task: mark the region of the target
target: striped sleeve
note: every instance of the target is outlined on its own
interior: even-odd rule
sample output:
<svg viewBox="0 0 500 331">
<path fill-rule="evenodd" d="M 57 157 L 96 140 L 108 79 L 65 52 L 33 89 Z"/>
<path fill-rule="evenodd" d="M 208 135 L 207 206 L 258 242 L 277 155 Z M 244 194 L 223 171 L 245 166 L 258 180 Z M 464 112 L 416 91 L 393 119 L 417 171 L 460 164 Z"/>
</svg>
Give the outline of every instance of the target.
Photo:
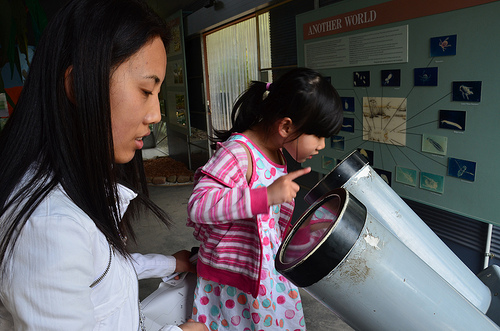
<svg viewBox="0 0 500 331">
<path fill-rule="evenodd" d="M 267 199 L 267 188 L 263 187 L 254 189 L 249 188 L 245 175 L 248 164 L 246 151 L 238 142 L 231 142 L 224 145 L 220 145 L 218 150 L 202 169 L 198 171 L 194 189 L 188 204 L 188 214 L 191 222 L 202 224 L 217 224 L 240 219 L 248 219 L 258 214 L 268 212 Z"/>
</svg>

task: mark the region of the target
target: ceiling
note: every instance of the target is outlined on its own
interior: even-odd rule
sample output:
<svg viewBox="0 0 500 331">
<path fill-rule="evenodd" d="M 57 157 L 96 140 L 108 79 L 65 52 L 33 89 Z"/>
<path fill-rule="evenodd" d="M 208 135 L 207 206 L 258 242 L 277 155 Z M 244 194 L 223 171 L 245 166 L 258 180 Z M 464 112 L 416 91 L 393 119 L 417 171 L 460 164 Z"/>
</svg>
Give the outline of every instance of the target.
<svg viewBox="0 0 500 331">
<path fill-rule="evenodd" d="M 197 10 L 209 3 L 213 2 L 213 0 L 151 0 L 145 0 L 160 16 L 166 18 L 180 10 L 184 10 L 186 14 Z"/>
<path fill-rule="evenodd" d="M 214 2 L 214 0 L 145 0 L 161 17 L 166 18 L 173 14 L 182 9 L 185 15 L 189 14 L 201 8 L 209 3 Z M 46 14 L 49 19 L 56 13 L 58 9 L 62 7 L 68 0 L 39 0 L 40 3 Z"/>
</svg>

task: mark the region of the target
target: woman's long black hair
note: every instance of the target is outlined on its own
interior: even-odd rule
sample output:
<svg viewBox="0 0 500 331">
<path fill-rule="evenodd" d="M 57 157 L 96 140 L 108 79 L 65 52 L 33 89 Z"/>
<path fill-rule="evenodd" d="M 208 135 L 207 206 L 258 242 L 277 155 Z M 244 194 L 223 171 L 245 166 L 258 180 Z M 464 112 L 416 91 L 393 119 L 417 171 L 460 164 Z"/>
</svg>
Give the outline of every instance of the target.
<svg viewBox="0 0 500 331">
<path fill-rule="evenodd" d="M 233 107 L 231 119 L 233 125 L 231 129 L 226 131 L 215 131 L 214 142 L 221 142 L 227 140 L 232 133 L 241 133 L 258 125 L 269 132 L 272 125 L 279 119 L 289 117 L 292 121 L 297 132 L 297 137 L 301 134 L 313 134 L 319 137 L 329 137 L 339 133 L 342 124 L 343 112 L 340 97 L 330 82 L 319 73 L 309 68 L 295 68 L 282 75 L 277 81 L 269 85 L 263 82 L 253 81 L 248 88 L 239 98 Z"/>
<path fill-rule="evenodd" d="M 168 224 L 168 216 L 147 198 L 147 188 L 143 169 L 141 151 L 137 152 L 133 160 L 125 165 L 115 164 L 114 159 L 110 109 L 110 77 L 115 69 L 156 37 L 160 37 L 167 48 L 171 37 L 164 21 L 141 0 L 72 0 L 58 12 L 45 29 L 32 61 L 28 76 L 17 104 L 11 117 L 0 134 L 0 189 L 0 263 L 4 263 L 19 236 L 19 232 L 35 209 L 56 185 L 60 184 L 71 200 L 89 216 L 111 244 L 123 255 L 128 255 L 120 234 L 134 237 L 130 224 L 130 214 L 120 222 L 120 212 L 118 206 L 117 183 L 123 182 L 139 193 L 139 201 Z M 70 98 L 65 91 L 65 74 L 71 80 Z M 131 214 L 137 214 L 137 208 Z"/>
</svg>

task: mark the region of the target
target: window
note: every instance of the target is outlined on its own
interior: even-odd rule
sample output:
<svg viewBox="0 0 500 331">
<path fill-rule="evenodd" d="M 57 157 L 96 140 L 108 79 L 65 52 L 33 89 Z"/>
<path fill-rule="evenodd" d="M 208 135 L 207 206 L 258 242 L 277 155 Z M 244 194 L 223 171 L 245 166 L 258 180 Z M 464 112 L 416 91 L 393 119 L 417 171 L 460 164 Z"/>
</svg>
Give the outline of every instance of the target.
<svg viewBox="0 0 500 331">
<path fill-rule="evenodd" d="M 209 105 L 211 113 L 209 120 L 214 130 L 227 130 L 231 128 L 231 111 L 234 103 L 241 93 L 245 91 L 252 80 L 261 80 L 260 73 L 261 68 L 271 68 L 270 52 L 269 17 L 268 12 L 260 15 L 255 15 L 205 35 L 205 55 Z"/>
</svg>

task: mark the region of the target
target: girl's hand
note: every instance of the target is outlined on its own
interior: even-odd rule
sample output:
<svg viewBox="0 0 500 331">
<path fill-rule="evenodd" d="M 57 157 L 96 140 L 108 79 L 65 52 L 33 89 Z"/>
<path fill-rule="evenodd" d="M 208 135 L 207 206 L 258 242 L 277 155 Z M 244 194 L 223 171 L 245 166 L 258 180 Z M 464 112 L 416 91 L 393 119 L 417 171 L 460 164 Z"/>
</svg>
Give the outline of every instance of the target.
<svg viewBox="0 0 500 331">
<path fill-rule="evenodd" d="M 312 168 L 308 167 L 307 168 L 301 169 L 280 177 L 267 188 L 268 204 L 269 206 L 276 205 L 286 202 L 292 202 L 300 188 L 298 184 L 293 181 L 293 180 L 310 172 Z"/>
<path fill-rule="evenodd" d="M 196 273 L 196 265 L 190 262 L 191 252 L 187 250 L 182 250 L 172 255 L 176 258 L 176 267 L 175 272 L 181 273 L 183 272 L 187 272 Z"/>
<path fill-rule="evenodd" d="M 195 322 L 193 319 L 189 319 L 187 322 L 179 326 L 183 331 L 209 331 L 205 324 L 199 322 Z"/>
</svg>

